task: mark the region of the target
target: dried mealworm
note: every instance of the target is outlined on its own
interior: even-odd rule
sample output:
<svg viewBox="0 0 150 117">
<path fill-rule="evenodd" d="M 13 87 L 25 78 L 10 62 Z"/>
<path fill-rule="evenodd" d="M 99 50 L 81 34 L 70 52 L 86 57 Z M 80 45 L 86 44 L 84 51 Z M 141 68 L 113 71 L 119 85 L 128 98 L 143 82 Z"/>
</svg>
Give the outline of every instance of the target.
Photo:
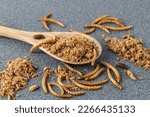
<svg viewBox="0 0 150 117">
<path fill-rule="evenodd" d="M 125 26 L 121 23 L 117 21 L 109 19 L 104 19 L 106 20 L 103 20 L 97 23 L 101 25 L 107 23 L 113 23 L 121 27 L 123 27 Z"/>
<path fill-rule="evenodd" d="M 97 52 L 95 48 L 93 50 L 93 57 L 91 61 L 91 65 L 94 66 L 97 55 Z"/>
<path fill-rule="evenodd" d="M 120 75 L 118 71 L 114 66 L 107 62 L 101 61 L 100 63 L 105 66 L 109 68 L 114 72 L 116 77 L 116 80 L 119 84 L 121 77 L 120 79 Z"/>
<path fill-rule="evenodd" d="M 49 70 L 47 68 L 45 71 L 44 69 L 44 74 L 42 78 L 42 85 L 41 83 L 43 91 L 46 95 L 48 92 L 47 85 L 46 81 L 49 76 Z"/>
<path fill-rule="evenodd" d="M 120 31 L 128 30 L 134 27 L 131 25 L 130 26 L 122 27 L 117 27 L 105 26 L 105 28 L 109 29 L 107 30 Z"/>
<path fill-rule="evenodd" d="M 118 63 L 116 66 L 127 70 L 128 68 L 128 66 L 122 63 Z"/>
<path fill-rule="evenodd" d="M 62 27 L 64 27 L 64 24 L 61 22 L 55 19 L 49 18 L 42 18 L 41 21 L 44 21 L 54 23 Z"/>
<path fill-rule="evenodd" d="M 107 74 L 109 78 L 112 82 L 118 89 L 122 90 L 122 86 L 113 78 L 111 74 L 110 69 L 111 68 L 107 67 Z"/>
<path fill-rule="evenodd" d="M 62 77 L 60 75 L 58 78 L 58 84 L 60 84 L 66 92 L 72 95 L 80 95 L 84 94 L 84 91 L 79 91 L 73 92 L 67 89 L 67 86 L 66 88 L 62 82 L 61 83 Z"/>
<path fill-rule="evenodd" d="M 113 21 L 118 22 L 121 27 L 125 26 L 125 24 L 119 19 L 115 17 L 110 16 L 108 17 L 107 17 L 99 22 L 98 21 L 98 25 L 99 23 L 104 21 L 105 23 L 105 20 L 109 20 Z"/>
<path fill-rule="evenodd" d="M 63 87 L 57 83 L 53 82 L 49 82 L 51 83 L 46 83 L 52 86 L 57 86 L 60 90 L 61 91 L 60 94 L 63 95 L 65 94 Z"/>
<path fill-rule="evenodd" d="M 70 29 L 71 32 L 77 32 L 87 34 L 89 34 L 95 31 L 95 28 L 91 28 L 85 31 L 82 31 Z M 102 20 L 103 19 L 107 17 L 108 17 L 108 15 L 105 15 L 101 16 L 95 19 L 91 24 L 95 24 Z"/>
<path fill-rule="evenodd" d="M 104 19 L 108 17 L 110 15 L 104 14 L 106 15 L 103 15 L 97 18 L 93 21 L 92 20 L 92 24 L 95 24 Z"/>
<path fill-rule="evenodd" d="M 92 80 L 96 78 L 102 73 L 104 69 L 102 68 L 101 68 L 96 72 L 94 72 L 96 73 L 91 76 L 84 79 L 86 80 L 89 81 L 87 80 Z"/>
<path fill-rule="evenodd" d="M 57 81 L 58 83 L 66 87 L 67 88 L 71 88 L 77 86 L 73 84 L 71 84 L 70 85 L 68 84 L 69 85 L 65 84 L 62 82 L 62 77 L 63 76 L 59 75 Z"/>
<path fill-rule="evenodd" d="M 74 95 L 81 95 L 86 93 L 83 91 L 71 91 L 65 87 L 63 85 L 64 90 L 69 94 Z"/>
<path fill-rule="evenodd" d="M 72 78 L 69 79 L 74 83 L 74 84 L 80 88 L 88 90 L 96 90 L 102 88 L 101 86 L 87 86 L 79 83 Z"/>
<path fill-rule="evenodd" d="M 40 41 L 40 42 L 36 44 L 30 49 L 30 53 L 31 53 L 37 48 L 43 45 L 44 44 L 51 43 L 56 41 L 54 37 L 51 38 L 49 37 L 45 39 Z"/>
<path fill-rule="evenodd" d="M 82 73 L 78 70 L 74 68 L 73 68 L 69 65 L 65 63 L 63 63 L 69 70 L 80 75 L 81 77 L 82 75 Z"/>
<path fill-rule="evenodd" d="M 137 80 L 137 79 L 134 75 L 132 71 L 128 70 L 126 70 L 126 74 L 133 80 Z"/>
<path fill-rule="evenodd" d="M 59 83 L 52 82 L 50 83 L 48 83 L 48 88 L 49 90 L 54 96 L 64 98 L 71 98 L 73 96 L 69 94 L 64 94 L 64 90 L 61 85 L 57 84 Z M 60 88 L 61 92 L 61 94 L 58 93 L 53 90 L 52 86 L 58 86 L 56 87 Z"/>
<path fill-rule="evenodd" d="M 85 31 L 81 31 L 72 29 L 69 30 L 72 32 L 77 32 L 85 34 L 89 34 L 95 31 L 95 28 L 91 28 Z"/>
<path fill-rule="evenodd" d="M 110 32 L 106 27 L 105 25 L 105 27 L 101 25 L 97 24 L 85 24 L 84 27 L 89 28 L 98 28 L 108 33 L 109 35 L 110 33 Z"/>
<path fill-rule="evenodd" d="M 106 80 L 102 80 L 94 82 L 88 82 L 86 81 L 82 82 L 78 82 L 81 84 L 91 86 L 99 85 L 104 84 L 108 82 L 107 78 Z"/>
<path fill-rule="evenodd" d="M 45 36 L 41 34 L 37 34 L 32 37 L 35 39 L 44 39 L 45 37 Z"/>
<path fill-rule="evenodd" d="M 83 76 L 76 79 L 81 80 L 91 76 L 96 73 L 99 69 L 100 68 L 99 65 L 99 63 L 94 70 Z"/>
<path fill-rule="evenodd" d="M 42 22 L 45 29 L 50 30 L 50 27 L 49 29 L 48 25 L 46 21 L 41 21 L 41 19 L 39 20 Z M 45 20 L 45 18 L 49 18 L 51 15 L 50 11 L 44 18 Z"/>
<path fill-rule="evenodd" d="M 33 85 L 29 87 L 29 91 L 31 92 L 36 90 L 40 87 L 37 85 Z"/>
</svg>

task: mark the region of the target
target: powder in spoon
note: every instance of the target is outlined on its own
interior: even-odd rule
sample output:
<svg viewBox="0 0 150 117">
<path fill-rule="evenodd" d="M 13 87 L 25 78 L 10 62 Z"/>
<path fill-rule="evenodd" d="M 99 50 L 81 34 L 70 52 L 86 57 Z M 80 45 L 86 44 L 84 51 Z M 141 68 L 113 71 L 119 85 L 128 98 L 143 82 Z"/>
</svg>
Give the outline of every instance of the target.
<svg viewBox="0 0 150 117">
<path fill-rule="evenodd" d="M 1 72 L 0 73 L 0 97 L 3 96 L 7 95 L 9 99 L 13 99 L 15 95 L 15 92 L 19 90 L 20 90 L 25 87 L 30 79 L 34 76 L 35 76 L 34 70 L 35 72 L 35 67 L 33 65 L 29 60 L 28 58 L 20 59 L 22 58 L 18 58 L 13 60 L 12 60 L 7 64 L 5 69 Z"/>
<path fill-rule="evenodd" d="M 120 39 L 114 38 L 110 38 L 105 36 L 105 37 L 103 36 L 108 45 L 108 49 L 109 49 L 121 56 L 124 60 L 129 60 L 136 63 L 139 67 L 144 67 L 145 70 L 150 70 L 150 48 L 144 48 L 143 46 L 143 42 L 140 40 L 135 38 L 134 36 L 130 35 L 126 35 L 124 36 Z"/>
<path fill-rule="evenodd" d="M 47 43 L 45 43 L 41 46 L 44 48 L 49 52 L 55 55 L 64 60 L 72 62 L 85 62 L 90 60 L 93 61 L 95 60 L 98 54 L 98 48 L 94 42 L 93 41 L 89 41 L 87 38 L 79 36 L 80 35 L 69 36 L 71 37 L 65 36 L 61 36 L 57 35 L 56 37 L 55 35 L 55 41 L 50 41 Z M 97 50 L 96 51 L 96 52 L 93 51 Z"/>
</svg>

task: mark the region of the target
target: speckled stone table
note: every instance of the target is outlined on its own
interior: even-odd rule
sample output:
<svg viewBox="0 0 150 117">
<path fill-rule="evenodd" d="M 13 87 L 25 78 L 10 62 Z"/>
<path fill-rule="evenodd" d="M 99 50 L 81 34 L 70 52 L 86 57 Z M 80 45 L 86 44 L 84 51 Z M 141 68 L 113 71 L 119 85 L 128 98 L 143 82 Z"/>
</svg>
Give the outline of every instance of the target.
<svg viewBox="0 0 150 117">
<path fill-rule="evenodd" d="M 149 47 L 150 43 L 150 10 L 149 6 L 150 4 L 150 0 L 0 0 L 0 22 L 9 27 L 23 30 L 32 31 L 45 31 L 44 27 L 37 20 L 42 17 L 50 11 L 53 15 L 53 18 L 60 19 L 65 25 L 65 29 L 55 25 L 51 25 L 52 31 L 67 31 L 71 28 L 79 29 L 83 29 L 83 24 L 88 23 L 99 16 L 104 14 L 108 14 L 122 19 L 127 25 L 130 24 L 134 25 L 134 29 L 129 31 L 119 32 L 113 32 L 110 36 L 120 37 L 125 34 L 134 34 L 138 38 L 143 39 L 145 47 Z M 130 68 L 137 76 L 142 78 L 142 80 L 134 81 L 128 78 L 122 70 L 119 70 L 122 78 L 121 83 L 125 90 L 121 91 L 117 90 L 110 81 L 107 85 L 103 85 L 103 89 L 95 91 L 86 91 L 86 94 L 81 96 L 76 96 L 70 99 L 79 100 L 97 100 L 102 100 L 113 99 L 117 100 L 128 99 L 138 99 L 150 99 L 150 72 L 140 69 L 131 62 L 125 61 L 124 63 L 130 66 Z M 56 60 L 39 50 L 37 53 L 31 54 L 29 52 L 31 45 L 18 41 L 0 37 L 0 71 L 4 68 L 5 64 L 7 61 L 18 57 L 22 57 L 26 56 L 30 57 L 33 63 L 37 66 L 41 72 L 45 66 L 50 67 L 56 67 L 57 65 L 61 65 L 61 62 Z M 41 89 L 32 93 L 26 90 L 17 91 L 20 96 L 16 98 L 19 100 L 36 100 L 38 99 L 43 100 L 47 100 L 60 99 L 50 94 L 43 94 Z M 102 30 L 98 30 L 90 35 L 96 38 L 102 45 L 103 49 L 102 56 L 96 61 L 98 62 L 101 60 L 108 61 L 113 64 L 117 63 L 117 55 L 111 52 L 106 49 L 105 42 L 101 38 L 101 34 L 105 34 Z M 28 85 L 35 84 L 41 85 L 41 75 L 39 78 L 33 79 L 30 81 Z M 87 65 L 82 66 L 77 66 L 78 69 L 83 69 L 87 68 L 88 70 L 93 69 Z M 108 77 L 105 72 L 99 79 L 103 79 Z M 1 99 L 7 99 L 5 96 Z"/>
</svg>

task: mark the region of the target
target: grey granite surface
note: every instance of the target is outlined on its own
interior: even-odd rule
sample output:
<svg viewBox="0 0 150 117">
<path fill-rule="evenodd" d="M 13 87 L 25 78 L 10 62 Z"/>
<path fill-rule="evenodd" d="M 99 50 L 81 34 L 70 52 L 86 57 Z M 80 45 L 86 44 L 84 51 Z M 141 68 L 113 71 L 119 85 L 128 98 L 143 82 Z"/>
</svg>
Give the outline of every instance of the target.
<svg viewBox="0 0 150 117">
<path fill-rule="evenodd" d="M 71 28 L 79 29 L 83 29 L 83 24 L 88 23 L 99 16 L 104 14 L 108 14 L 122 19 L 122 21 L 129 25 L 131 24 L 134 25 L 134 29 L 129 31 L 117 32 L 112 32 L 111 37 L 120 37 L 125 34 L 134 34 L 138 38 L 143 39 L 145 47 L 150 47 L 150 0 L 0 0 L 0 22 L 9 27 L 29 31 L 46 31 L 43 27 L 37 20 L 45 15 L 48 11 L 52 12 L 53 16 L 51 17 L 61 20 L 65 24 L 65 28 L 62 28 L 56 25 L 51 25 L 52 31 L 67 31 Z M 82 96 L 76 96 L 70 99 L 89 100 L 99 100 L 116 99 L 120 100 L 125 99 L 132 99 L 136 100 L 143 99 L 150 99 L 150 72 L 140 69 L 131 62 L 125 61 L 126 64 L 129 65 L 131 70 L 135 73 L 137 77 L 141 77 L 143 80 L 133 81 L 126 76 L 123 70 L 119 69 L 122 78 L 121 83 L 124 88 L 125 89 L 122 91 L 117 90 L 110 81 L 107 85 L 104 85 L 102 90 L 92 91 L 86 91 L 86 94 Z M 29 52 L 31 45 L 18 41 L 0 37 L 0 70 L 2 70 L 8 60 L 14 59 L 18 57 L 22 57 L 27 56 L 31 58 L 33 63 L 39 68 L 39 71 L 42 71 L 44 66 L 51 67 L 56 67 L 57 65 L 61 65 L 61 62 L 54 59 L 43 52 L 39 51 L 37 53 L 31 54 Z M 17 92 L 21 96 L 16 98 L 19 100 L 36 100 L 38 99 L 43 100 L 47 100 L 60 99 L 50 94 L 43 94 L 41 89 L 32 93 L 25 89 Z M 100 38 L 101 34 L 106 34 L 102 31 L 97 29 L 95 33 L 90 34 L 95 38 L 102 44 L 103 49 L 102 56 L 96 61 L 98 62 L 101 60 L 107 61 L 113 64 L 117 63 L 117 55 L 107 50 L 106 49 L 105 42 Z M 33 79 L 29 82 L 29 86 L 33 84 L 41 84 L 41 75 L 39 78 Z M 82 66 L 76 66 L 80 69 L 86 69 L 91 70 L 92 68 L 87 65 Z M 105 72 L 99 79 L 103 79 L 108 77 Z M 7 99 L 5 96 L 1 99 Z"/>
</svg>

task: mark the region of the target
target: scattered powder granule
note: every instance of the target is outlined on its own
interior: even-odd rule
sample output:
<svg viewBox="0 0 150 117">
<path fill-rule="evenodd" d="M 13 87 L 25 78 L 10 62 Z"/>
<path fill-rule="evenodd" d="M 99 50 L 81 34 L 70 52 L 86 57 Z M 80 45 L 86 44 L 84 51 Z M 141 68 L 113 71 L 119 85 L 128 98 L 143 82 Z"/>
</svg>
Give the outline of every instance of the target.
<svg viewBox="0 0 150 117">
<path fill-rule="evenodd" d="M 115 38 L 111 38 L 104 36 L 103 37 L 107 43 L 108 47 L 108 49 L 116 53 L 121 56 L 124 60 L 129 60 L 136 63 L 139 67 L 144 67 L 145 70 L 150 70 L 150 48 L 144 48 L 143 46 L 143 42 L 141 40 L 137 39 L 132 35 L 126 35 L 124 36 L 120 39 Z"/>
<path fill-rule="evenodd" d="M 93 52 L 94 48 L 97 52 L 98 49 L 95 44 L 94 42 L 88 40 L 87 38 L 81 37 L 77 35 L 76 36 L 66 37 L 61 37 L 57 36 L 55 37 L 55 41 L 45 44 L 42 45 L 42 47 L 46 49 L 46 50 L 64 60 L 74 62 L 82 62 L 91 60 L 93 57 L 94 56 L 95 56 Z"/>
<path fill-rule="evenodd" d="M 0 96 L 6 96 L 4 95 L 8 96 L 9 99 L 13 99 L 15 96 L 15 92 L 24 88 L 27 84 L 29 80 L 35 76 L 35 68 L 31 62 L 30 62 L 28 58 L 20 59 L 22 58 L 19 58 L 15 59 L 7 63 L 6 68 L 1 72 L 0 73 Z"/>
</svg>

